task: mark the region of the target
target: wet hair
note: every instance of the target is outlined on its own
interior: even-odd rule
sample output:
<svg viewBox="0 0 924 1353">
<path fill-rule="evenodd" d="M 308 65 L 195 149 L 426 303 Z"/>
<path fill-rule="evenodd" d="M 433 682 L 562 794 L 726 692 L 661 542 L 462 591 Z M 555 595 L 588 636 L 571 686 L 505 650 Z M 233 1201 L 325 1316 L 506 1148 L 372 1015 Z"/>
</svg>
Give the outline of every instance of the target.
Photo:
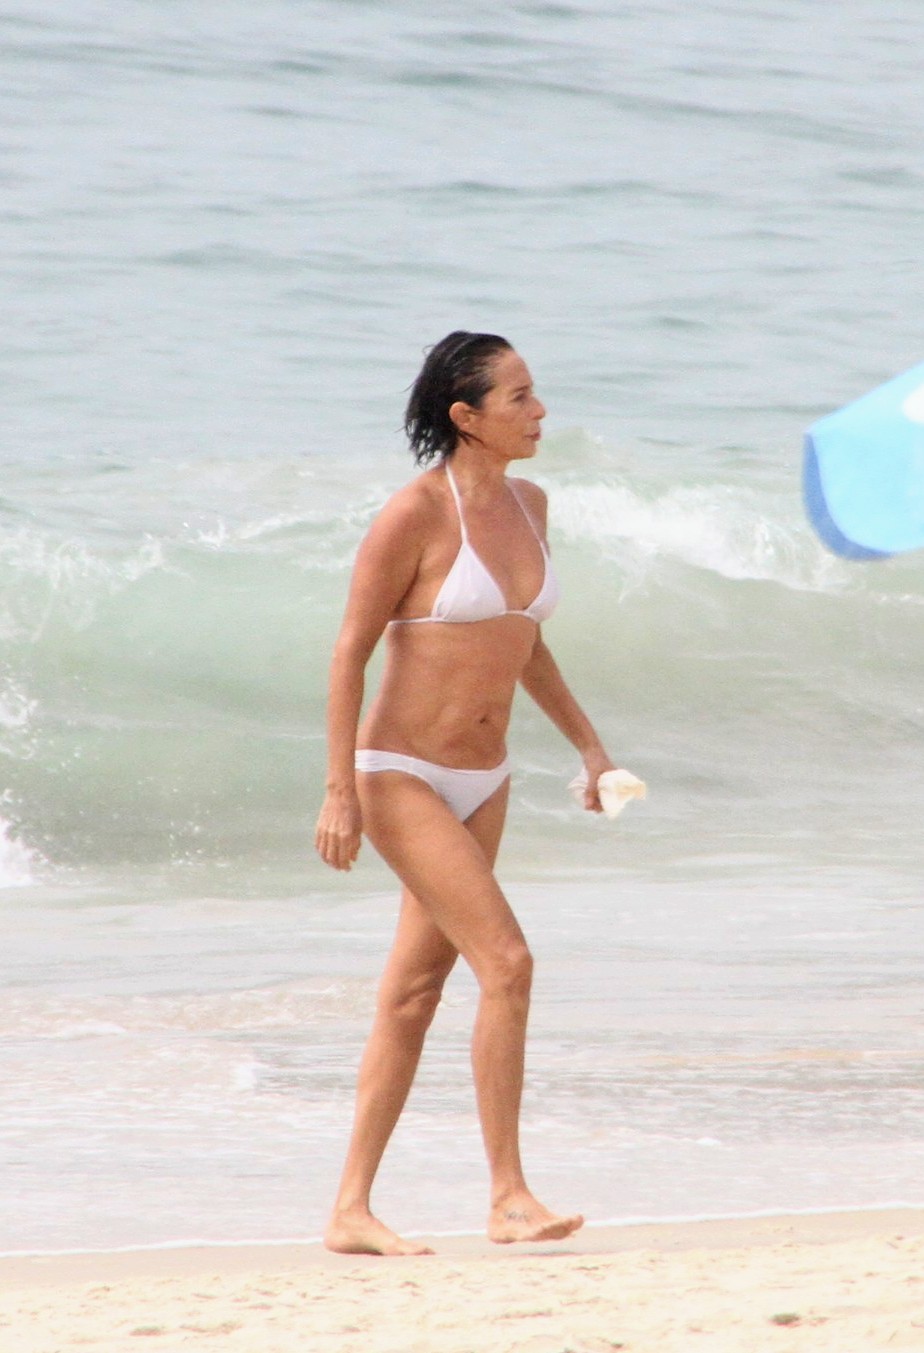
<svg viewBox="0 0 924 1353">
<path fill-rule="evenodd" d="M 465 435 L 454 424 L 448 411 L 457 400 L 477 409 L 492 386 L 491 369 L 495 356 L 513 347 L 506 339 L 494 334 L 454 331 L 431 348 L 412 388 L 405 413 L 405 431 L 417 464 L 423 466 L 438 457 L 444 460 L 452 455 L 460 438 L 465 439 Z"/>
</svg>

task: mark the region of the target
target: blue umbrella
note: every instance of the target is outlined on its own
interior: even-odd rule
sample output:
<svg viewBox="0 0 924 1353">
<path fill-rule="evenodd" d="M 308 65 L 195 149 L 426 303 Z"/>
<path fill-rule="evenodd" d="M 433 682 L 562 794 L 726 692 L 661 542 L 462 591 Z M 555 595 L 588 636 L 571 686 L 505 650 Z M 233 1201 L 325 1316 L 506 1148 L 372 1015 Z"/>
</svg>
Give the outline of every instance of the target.
<svg viewBox="0 0 924 1353">
<path fill-rule="evenodd" d="M 875 559 L 924 547 L 924 362 L 841 409 L 815 422 L 805 435 L 803 487 L 807 513 L 820 538 L 834 553 L 850 559 Z"/>
</svg>

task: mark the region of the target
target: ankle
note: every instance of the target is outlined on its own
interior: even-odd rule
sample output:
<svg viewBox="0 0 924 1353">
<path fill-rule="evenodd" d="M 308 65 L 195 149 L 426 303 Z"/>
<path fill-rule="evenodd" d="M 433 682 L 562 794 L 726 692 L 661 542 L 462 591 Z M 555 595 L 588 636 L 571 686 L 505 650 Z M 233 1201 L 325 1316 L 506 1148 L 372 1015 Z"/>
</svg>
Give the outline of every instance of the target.
<svg viewBox="0 0 924 1353">
<path fill-rule="evenodd" d="M 524 1179 L 520 1178 L 518 1181 L 501 1183 L 491 1189 L 491 1209 L 495 1210 L 504 1206 L 512 1201 L 532 1196 L 529 1191 Z"/>
<path fill-rule="evenodd" d="M 368 1199 L 337 1198 L 331 1210 L 331 1217 L 371 1217 L 372 1215 Z"/>
</svg>

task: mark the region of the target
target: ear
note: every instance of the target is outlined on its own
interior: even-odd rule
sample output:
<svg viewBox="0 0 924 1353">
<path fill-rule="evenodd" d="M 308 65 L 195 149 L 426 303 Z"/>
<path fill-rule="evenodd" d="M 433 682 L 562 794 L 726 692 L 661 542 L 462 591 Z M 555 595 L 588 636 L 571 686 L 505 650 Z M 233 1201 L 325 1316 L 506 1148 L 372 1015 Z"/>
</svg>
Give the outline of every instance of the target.
<svg viewBox="0 0 924 1353">
<path fill-rule="evenodd" d="M 449 417 L 456 428 L 463 434 L 470 430 L 474 423 L 478 412 L 468 404 L 462 401 L 455 401 L 449 408 Z"/>
</svg>

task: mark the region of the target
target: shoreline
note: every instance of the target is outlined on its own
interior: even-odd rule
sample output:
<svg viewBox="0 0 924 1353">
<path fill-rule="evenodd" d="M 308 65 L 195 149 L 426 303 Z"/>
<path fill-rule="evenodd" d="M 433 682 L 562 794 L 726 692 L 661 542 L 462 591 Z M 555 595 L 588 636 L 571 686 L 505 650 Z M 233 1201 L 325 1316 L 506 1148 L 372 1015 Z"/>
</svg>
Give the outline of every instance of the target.
<svg viewBox="0 0 924 1353">
<path fill-rule="evenodd" d="M 787 1211 L 693 1217 L 627 1219 L 623 1221 L 587 1222 L 572 1238 L 552 1245 L 556 1253 L 618 1253 L 639 1249 L 659 1251 L 774 1244 L 785 1234 L 796 1234 L 799 1243 L 819 1244 L 904 1228 L 911 1235 L 924 1234 L 924 1205 L 895 1203 L 878 1206 Z M 190 1263 L 213 1255 L 215 1266 L 243 1271 L 263 1266 L 265 1260 L 290 1262 L 302 1265 L 324 1265 L 349 1260 L 378 1263 L 382 1257 L 331 1254 L 319 1237 L 226 1241 L 192 1239 L 89 1249 L 0 1252 L 0 1290 L 12 1280 L 27 1281 L 29 1274 L 91 1271 L 162 1272 L 170 1268 L 172 1255 L 177 1272 L 186 1272 Z M 435 1249 L 435 1257 L 467 1257 L 551 1252 L 548 1243 L 496 1246 L 480 1232 L 421 1232 L 409 1230 L 406 1237 L 421 1240 Z"/>
<path fill-rule="evenodd" d="M 341 1353 L 601 1353 L 621 1347 L 634 1353 L 688 1353 L 694 1334 L 710 1353 L 763 1353 L 764 1348 L 839 1353 L 848 1348 L 918 1350 L 924 1343 L 924 1207 L 586 1227 L 566 1241 L 543 1245 L 495 1246 L 480 1236 L 431 1236 L 438 1254 L 398 1259 L 329 1254 L 319 1242 L 222 1245 L 0 1258 L 0 1346 L 22 1353 L 48 1353 L 78 1345 L 118 1353 L 140 1346 L 173 1350 L 191 1343 L 204 1353 L 304 1353 L 315 1348 Z"/>
</svg>

